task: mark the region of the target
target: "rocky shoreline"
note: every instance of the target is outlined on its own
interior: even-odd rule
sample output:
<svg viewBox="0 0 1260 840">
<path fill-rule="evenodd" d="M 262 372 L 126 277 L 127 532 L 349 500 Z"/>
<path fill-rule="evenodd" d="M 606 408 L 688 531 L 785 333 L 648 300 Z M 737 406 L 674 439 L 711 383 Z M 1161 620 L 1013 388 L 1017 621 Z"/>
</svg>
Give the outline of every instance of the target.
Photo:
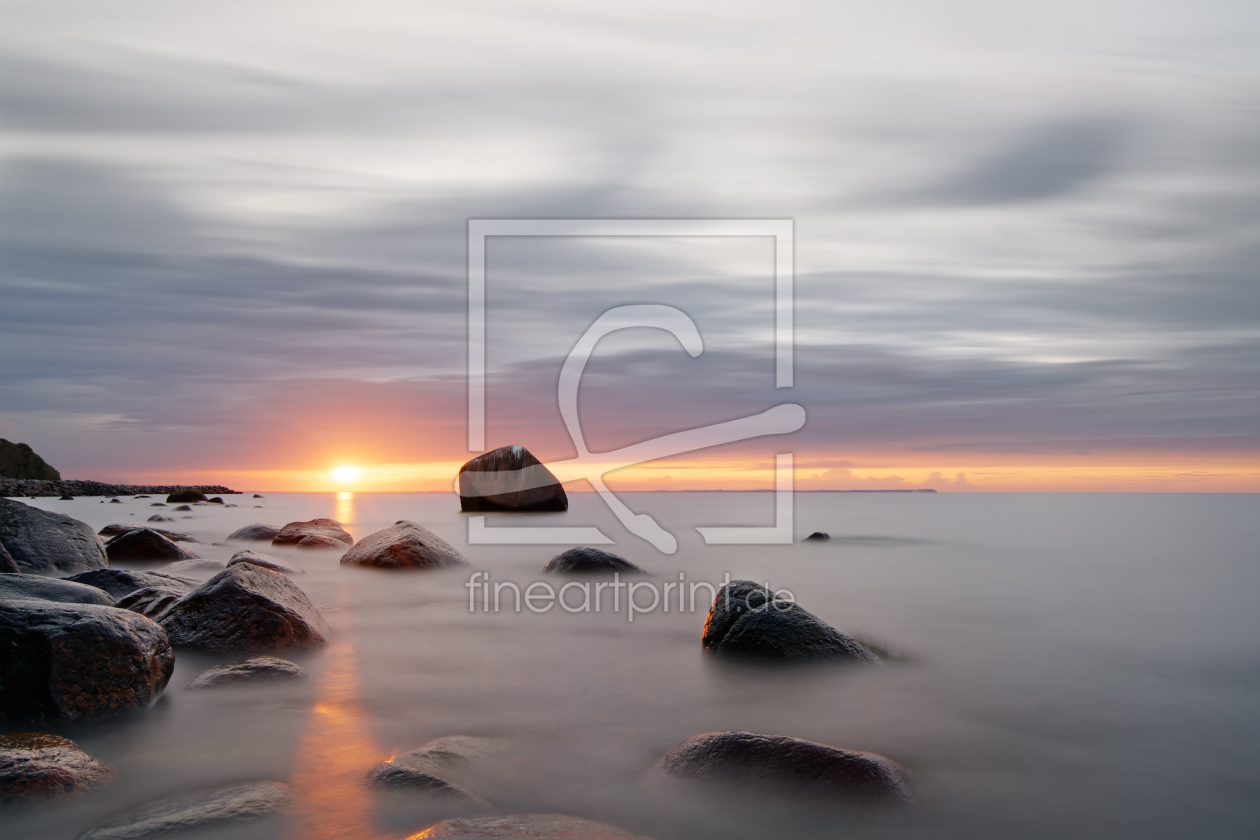
<svg viewBox="0 0 1260 840">
<path fill-rule="evenodd" d="M 144 494 L 168 494 L 182 490 L 190 490 L 209 495 L 238 495 L 242 492 L 217 485 L 188 486 L 184 485 L 120 485 L 88 480 L 62 480 L 58 481 L 26 479 L 0 478 L 0 497 L 59 497 L 64 495 L 75 496 L 132 496 Z"/>
</svg>

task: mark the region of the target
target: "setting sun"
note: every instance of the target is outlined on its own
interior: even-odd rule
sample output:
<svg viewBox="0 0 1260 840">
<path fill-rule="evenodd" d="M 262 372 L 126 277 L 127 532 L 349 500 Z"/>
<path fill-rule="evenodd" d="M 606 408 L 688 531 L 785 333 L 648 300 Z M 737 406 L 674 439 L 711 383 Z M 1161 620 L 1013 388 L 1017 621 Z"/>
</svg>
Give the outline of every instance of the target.
<svg viewBox="0 0 1260 840">
<path fill-rule="evenodd" d="M 341 466 L 332 470 L 331 476 L 338 481 L 352 481 L 360 475 L 360 469 L 352 466 Z"/>
</svg>

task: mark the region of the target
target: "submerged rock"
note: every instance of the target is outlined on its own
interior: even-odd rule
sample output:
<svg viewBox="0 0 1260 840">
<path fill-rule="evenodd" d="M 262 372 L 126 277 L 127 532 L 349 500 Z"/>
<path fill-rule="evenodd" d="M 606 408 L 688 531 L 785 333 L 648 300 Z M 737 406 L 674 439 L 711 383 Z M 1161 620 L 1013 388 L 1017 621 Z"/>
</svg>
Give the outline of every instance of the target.
<svg viewBox="0 0 1260 840">
<path fill-rule="evenodd" d="M 138 811 L 85 833 L 79 840 L 134 840 L 176 832 L 184 832 L 280 814 L 292 799 L 293 791 L 286 783 L 272 781 L 259 781 L 221 787 L 157 801 Z"/>
<path fill-rule="evenodd" d="M 206 495 L 198 491 L 190 490 L 178 490 L 168 495 L 166 502 L 176 504 L 198 502 L 203 502 L 207 500 Z"/>
<path fill-rule="evenodd" d="M 212 571 L 217 572 L 225 568 L 225 564 L 219 561 L 208 559 L 198 558 L 174 562 L 162 567 L 168 573 L 190 573 Z"/>
<path fill-rule="evenodd" d="M 197 581 L 157 572 L 138 571 L 125 569 L 99 569 L 64 578 L 64 580 L 87 585 L 101 589 L 118 599 L 144 588 L 164 588 L 184 594 L 199 585 Z"/>
<path fill-rule="evenodd" d="M 831 661 L 857 661 L 879 663 L 879 658 L 855 640 L 839 632 L 797 604 L 782 600 L 774 600 L 769 590 L 751 581 L 731 581 L 718 592 L 708 614 L 702 638 L 702 645 L 708 652 L 725 656 L 785 662 Z"/>
<path fill-rule="evenodd" d="M 196 538 L 181 532 L 177 532 L 152 526 L 138 526 L 134 524 L 114 523 L 106 526 L 98 531 L 98 535 L 104 537 L 115 537 L 137 529 L 145 529 L 161 535 L 174 542 L 199 543 Z M 161 521 L 176 521 L 172 519 L 166 518 Z"/>
<path fill-rule="evenodd" d="M 278 534 L 280 529 L 269 525 L 258 523 L 243 527 L 230 534 L 226 539 L 230 541 L 272 541 Z"/>
<path fill-rule="evenodd" d="M 215 666 L 201 673 L 186 688 L 190 690 L 197 690 L 225 685 L 247 682 L 267 682 L 308 678 L 307 672 L 295 663 L 275 657 L 259 656 Z"/>
<path fill-rule="evenodd" d="M 115 599 L 108 593 L 95 587 L 81 583 L 35 575 L 23 574 L 0 575 L 0 599 L 21 599 L 26 598 L 64 603 L 93 604 L 104 606 L 113 606 Z"/>
<path fill-rule="evenodd" d="M 0 726 L 23 721 L 71 722 L 108 715 L 145 706 L 162 692 L 173 671 L 175 657 L 164 631 L 157 624 L 133 612 L 112 607 L 33 600 L 0 600 L 0 691 Z"/>
<path fill-rule="evenodd" d="M 82 750 L 77 744 L 63 737 L 46 733 L 20 733 L 0 734 L 0 804 L 4 804 L 58 796 L 79 794 L 108 782 L 113 772 Z"/>
<path fill-rule="evenodd" d="M 111 498 L 108 503 L 115 504 L 121 504 L 121 501 L 117 498 Z"/>
<path fill-rule="evenodd" d="M 907 771 L 895 762 L 874 753 L 844 750 L 792 737 L 762 735 L 748 732 L 726 731 L 693 736 L 675 747 L 659 760 L 654 769 L 660 776 L 708 787 L 737 789 L 756 794 L 774 794 L 828 801 L 874 805 L 905 804 L 913 799 Z"/>
<path fill-rule="evenodd" d="M 546 564 L 541 571 L 552 573 L 609 573 L 618 572 L 624 574 L 647 574 L 644 570 L 621 557 L 594 547 L 575 547 L 562 552 Z"/>
<path fill-rule="evenodd" d="M 326 643 L 331 629 L 307 596 L 285 575 L 245 562 L 225 569 L 182 598 L 163 614 L 160 623 L 167 633 L 172 645 L 190 647 L 216 653 L 245 653 L 318 647 Z"/>
<path fill-rule="evenodd" d="M 566 493 L 554 474 L 524 447 L 515 445 L 499 448 L 470 460 L 461 467 L 458 478 L 462 511 L 511 511 L 526 512 L 565 511 L 568 506 Z"/>
<path fill-rule="evenodd" d="M 49 512 L 12 500 L 0 498 L 0 547 L 20 572 L 44 574 L 69 574 L 107 566 L 107 557 L 100 542 L 87 524 L 64 515 Z"/>
<path fill-rule="evenodd" d="M 341 557 L 341 564 L 396 569 L 416 569 L 443 568 L 466 565 L 468 561 L 452 546 L 427 529 L 413 522 L 402 520 L 389 527 L 373 533 L 364 538 Z"/>
<path fill-rule="evenodd" d="M 59 497 L 59 501 L 71 501 L 75 499 L 75 497 L 71 495 L 63 495 Z"/>
<path fill-rule="evenodd" d="M 220 497 L 215 496 L 205 500 L 211 504 L 223 505 L 225 504 L 224 500 Z"/>
<path fill-rule="evenodd" d="M 474 736 L 455 735 L 442 737 L 429 742 L 417 749 L 382 763 L 368 773 L 368 782 L 375 785 L 409 787 L 485 804 L 483 800 L 466 789 L 480 781 L 485 763 L 500 757 L 507 752 L 507 744 L 501 740 Z"/>
<path fill-rule="evenodd" d="M 160 514 L 155 514 L 151 516 L 145 521 L 152 522 L 172 522 L 176 520 L 164 516 Z"/>
<path fill-rule="evenodd" d="M 227 565 L 229 567 L 240 563 L 246 562 L 288 575 L 305 574 L 305 570 L 270 555 L 246 550 L 235 553 Z"/>
<path fill-rule="evenodd" d="M 476 837 L 496 840 L 648 840 L 607 824 L 581 818 L 558 814 L 520 814 L 501 817 L 445 820 L 413 836 L 408 840 L 471 840 Z"/>
<path fill-rule="evenodd" d="M 813 532 L 802 541 L 830 541 L 831 539 L 830 535 L 826 532 Z"/>
<path fill-rule="evenodd" d="M 177 506 L 174 510 L 178 512 L 190 512 L 192 509 L 191 505 L 184 504 Z"/>
<path fill-rule="evenodd" d="M 271 541 L 273 546 L 291 545 L 312 548 L 345 548 L 353 545 L 354 541 L 350 534 L 345 531 L 339 522 L 329 519 L 317 519 L 304 522 L 291 522 L 284 526 Z"/>
<path fill-rule="evenodd" d="M 105 545 L 106 554 L 111 562 L 136 561 L 150 561 L 165 562 L 197 559 L 197 555 L 185 549 L 153 529 L 145 528 L 137 528 L 111 538 Z"/>
</svg>

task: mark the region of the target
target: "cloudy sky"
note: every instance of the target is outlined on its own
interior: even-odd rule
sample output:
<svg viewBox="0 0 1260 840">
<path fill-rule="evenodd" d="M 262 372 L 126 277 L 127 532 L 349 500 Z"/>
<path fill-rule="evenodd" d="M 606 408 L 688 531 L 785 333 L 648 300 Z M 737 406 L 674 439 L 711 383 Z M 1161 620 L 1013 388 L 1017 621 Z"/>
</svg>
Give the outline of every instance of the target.
<svg viewBox="0 0 1260 840">
<path fill-rule="evenodd" d="M 29 442 L 68 477 L 161 482 L 217 481 L 249 489 L 331 489 L 333 466 L 363 466 L 360 489 L 445 489 L 467 452 L 466 380 L 467 220 L 477 218 L 687 218 L 795 220 L 796 387 L 773 387 L 773 241 L 762 237 L 492 239 L 488 245 L 488 446 L 523 443 L 546 461 L 574 456 L 555 403 L 557 374 L 569 348 L 602 311 L 628 303 L 665 303 L 689 313 L 705 338 L 705 353 L 691 359 L 667 333 L 642 329 L 605 338 L 584 379 L 581 408 L 588 444 L 598 452 L 795 401 L 809 416 L 799 433 L 719 447 L 617 474 L 621 488 L 766 487 L 774 452 L 795 452 L 801 488 L 934 487 L 945 490 L 1260 490 L 1260 5 L 1246 0 L 999 2 L 533 3 L 109 2 L 0 2 L 0 436 Z"/>
</svg>

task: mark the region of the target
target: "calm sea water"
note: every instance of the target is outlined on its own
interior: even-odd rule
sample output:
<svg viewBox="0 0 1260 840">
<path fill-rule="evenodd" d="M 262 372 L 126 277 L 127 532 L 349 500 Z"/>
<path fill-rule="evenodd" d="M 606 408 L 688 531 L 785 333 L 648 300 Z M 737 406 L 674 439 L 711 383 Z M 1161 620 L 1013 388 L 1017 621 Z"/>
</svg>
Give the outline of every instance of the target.
<svg viewBox="0 0 1260 840">
<path fill-rule="evenodd" d="M 469 611 L 468 571 L 394 574 L 339 567 L 336 553 L 266 549 L 308 569 L 296 581 L 324 611 L 337 636 L 324 651 L 295 656 L 313 675 L 308 683 L 186 692 L 183 687 L 216 659 L 182 654 L 162 700 L 141 715 L 60 730 L 117 771 L 113 785 L 81 799 L 0 812 L 0 833 L 9 838 L 71 838 L 108 817 L 161 796 L 247 779 L 289 780 L 300 792 L 295 816 L 199 837 L 402 838 L 446 815 L 406 795 L 373 793 L 361 781 L 374 764 L 445 734 L 504 736 L 517 744 L 509 760 L 480 791 L 504 812 L 548 811 L 587 816 L 660 838 L 1096 838 L 1255 838 L 1260 830 L 1260 498 L 1254 495 L 800 494 L 796 500 L 796 532 L 830 531 L 835 543 L 707 548 L 692 526 L 770 524 L 773 498 L 763 493 L 626 494 L 630 507 L 650 513 L 679 537 L 679 552 L 667 557 L 621 529 L 597 497 L 574 494 L 567 514 L 489 517 L 489 524 L 597 525 L 618 542 L 613 549 L 651 572 L 656 583 L 747 577 L 791 590 L 802 605 L 844 631 L 907 653 L 910 659 L 881 669 L 828 668 L 787 671 L 718 667 L 699 648 L 708 594 L 700 589 L 696 610 L 602 613 Z M 840 814 L 659 800 L 640 780 L 658 756 L 689 735 L 725 728 L 789 735 L 888 755 L 915 773 L 919 804 L 909 812 Z M 455 545 L 495 582 L 531 583 L 559 546 L 468 546 L 467 520 L 449 494 L 268 495 L 262 500 L 234 496 L 238 508 L 199 507 L 176 525 L 210 544 L 245 523 L 333 517 L 359 538 L 399 519 L 418 521 Z M 33 501 L 99 526 L 148 518 L 150 499 L 122 503 Z M 226 560 L 236 548 L 195 545 L 202 556 Z"/>
</svg>

